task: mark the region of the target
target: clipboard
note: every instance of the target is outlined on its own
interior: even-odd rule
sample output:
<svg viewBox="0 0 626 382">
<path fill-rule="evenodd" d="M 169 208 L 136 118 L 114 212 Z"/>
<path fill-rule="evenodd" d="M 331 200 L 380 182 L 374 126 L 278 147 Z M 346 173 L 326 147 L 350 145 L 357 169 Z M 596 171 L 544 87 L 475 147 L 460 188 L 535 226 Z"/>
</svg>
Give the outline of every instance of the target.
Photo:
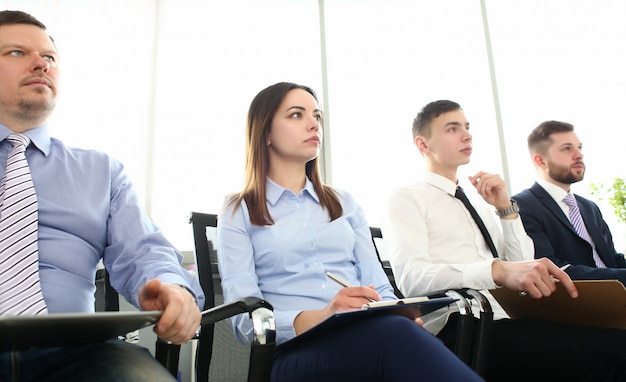
<svg viewBox="0 0 626 382">
<path fill-rule="evenodd" d="M 382 304 L 378 306 L 369 307 L 365 306 L 361 309 L 336 313 L 325 320 L 299 335 L 279 345 L 280 350 L 293 346 L 309 339 L 335 330 L 339 330 L 343 327 L 348 325 L 354 321 L 366 319 L 370 317 L 387 314 L 396 314 L 405 316 L 411 318 L 417 318 L 449 305 L 458 300 L 450 297 L 430 298 L 424 297 L 415 298 L 409 298 L 389 301 L 389 303 Z"/>
<path fill-rule="evenodd" d="M 163 311 L 130 311 L 126 312 L 69 313 L 58 313 L 30 316 L 0 316 L 0 351 L 6 351 L 23 349 L 35 347 L 44 347 L 76 345 L 105 341 L 148 326 L 156 323 Z"/>
<path fill-rule="evenodd" d="M 521 296 L 518 292 L 503 288 L 489 291 L 511 318 L 532 318 L 561 323 L 622 329 L 626 329 L 626 288 L 619 280 L 574 280 L 579 293 L 579 297 L 572 299 L 563 287 L 557 284 L 557 290 L 551 296 L 535 299 L 529 296 Z"/>
</svg>

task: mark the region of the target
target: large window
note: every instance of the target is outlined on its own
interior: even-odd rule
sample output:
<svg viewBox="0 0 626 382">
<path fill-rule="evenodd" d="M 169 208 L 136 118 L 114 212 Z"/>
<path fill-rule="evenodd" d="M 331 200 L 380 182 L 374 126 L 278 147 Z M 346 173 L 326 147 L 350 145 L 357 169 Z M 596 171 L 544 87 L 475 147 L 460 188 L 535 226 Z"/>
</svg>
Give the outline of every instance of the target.
<svg viewBox="0 0 626 382">
<path fill-rule="evenodd" d="M 474 138 L 474 152 L 471 164 L 462 168 L 462 176 L 481 170 L 509 175 L 512 193 L 530 186 L 535 176 L 524 144 L 529 131 L 544 119 L 558 119 L 573 123 L 586 148 L 588 171 L 585 181 L 573 186 L 576 192 L 590 197 L 589 182 L 609 183 L 613 177 L 626 177 L 620 158 L 622 128 L 618 113 L 624 100 L 626 57 L 626 26 L 620 18 L 626 13 L 626 2 L 619 0 L 427 0 L 96 0 L 16 1 L 3 1 L 4 8 L 27 10 L 47 24 L 61 52 L 62 92 L 52 131 L 67 143 L 108 152 L 126 164 L 151 216 L 180 250 L 192 249 L 191 229 L 186 222 L 189 211 L 218 212 L 225 195 L 240 189 L 243 177 L 244 123 L 250 99 L 262 88 L 279 81 L 301 82 L 317 90 L 326 108 L 327 180 L 355 195 L 372 225 L 382 225 L 387 194 L 395 187 L 417 181 L 423 170 L 423 161 L 412 143 L 410 125 L 417 111 L 429 101 L 445 98 L 459 102 L 466 112 Z M 619 249 L 624 248 L 624 224 L 618 224 L 608 204 L 599 204 L 611 226 Z M 500 145 L 499 128 L 503 131 L 504 147 Z"/>
<path fill-rule="evenodd" d="M 280 81 L 303 83 L 321 91 L 319 24 L 317 1 L 303 1 L 274 0 L 270 1 L 230 1 L 172 0 L 162 2 L 157 61 L 156 91 L 154 177 L 152 195 L 152 216 L 182 248 L 190 249 L 191 229 L 185 222 L 190 210 L 217 213 L 223 204 L 225 195 L 239 191 L 242 186 L 244 167 L 245 122 L 249 105 L 253 98 L 261 89 Z"/>
<path fill-rule="evenodd" d="M 474 140 L 474 152 L 471 164 L 461 170 L 464 176 L 481 170 L 500 173 L 498 141 L 479 1 L 449 0 L 445 1 L 326 1 L 329 98 L 331 107 L 332 163 L 332 182 L 350 191 L 364 207 L 370 225 L 381 225 L 384 221 L 387 195 L 396 187 L 416 182 L 423 172 L 423 161 L 413 142 L 411 130 L 413 119 L 423 106 L 434 100 L 447 99 L 460 103 L 469 119 Z M 347 19 L 350 27 L 346 28 Z"/>
<path fill-rule="evenodd" d="M 618 115 L 626 100 L 624 89 L 626 85 L 626 44 L 626 24 L 621 20 L 626 13 L 626 2 L 619 0 L 579 1 L 551 1 L 533 0 L 524 2 L 508 1 L 488 1 L 488 10 L 494 49 L 494 58 L 499 89 L 512 189 L 516 192 L 531 185 L 536 176 L 527 151 L 526 138 L 532 129 L 544 120 L 559 120 L 572 123 L 583 145 L 587 170 L 585 180 L 572 186 L 574 192 L 591 198 L 590 182 L 610 183 L 614 177 L 626 177 L 626 166 L 622 165 L 623 137 L 624 123 Z M 612 209 L 605 203 L 599 203 L 605 218 L 611 227 L 617 249 L 623 252 L 626 246 L 626 225 L 618 223 Z"/>
<path fill-rule="evenodd" d="M 147 187 L 145 173 L 148 161 L 147 153 L 149 132 L 151 128 L 151 96 L 153 92 L 153 60 L 156 2 L 149 0 L 123 1 L 5 1 L 5 9 L 21 10 L 32 14 L 45 24 L 59 51 L 61 72 L 59 102 L 52 120 L 52 134 L 69 145 L 105 151 L 122 161 L 128 169 L 140 193 L 144 196 Z"/>
</svg>

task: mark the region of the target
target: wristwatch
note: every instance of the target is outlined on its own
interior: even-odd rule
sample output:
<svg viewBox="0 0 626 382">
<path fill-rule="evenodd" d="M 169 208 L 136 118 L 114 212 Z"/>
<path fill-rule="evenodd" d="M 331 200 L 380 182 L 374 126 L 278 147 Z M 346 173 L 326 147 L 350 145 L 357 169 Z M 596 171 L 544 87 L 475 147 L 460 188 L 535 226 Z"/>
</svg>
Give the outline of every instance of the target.
<svg viewBox="0 0 626 382">
<path fill-rule="evenodd" d="M 502 218 L 503 217 L 511 215 L 519 212 L 520 210 L 518 204 L 514 199 L 510 199 L 512 205 L 505 209 L 500 210 L 498 209 L 495 211 L 498 216 Z"/>
</svg>

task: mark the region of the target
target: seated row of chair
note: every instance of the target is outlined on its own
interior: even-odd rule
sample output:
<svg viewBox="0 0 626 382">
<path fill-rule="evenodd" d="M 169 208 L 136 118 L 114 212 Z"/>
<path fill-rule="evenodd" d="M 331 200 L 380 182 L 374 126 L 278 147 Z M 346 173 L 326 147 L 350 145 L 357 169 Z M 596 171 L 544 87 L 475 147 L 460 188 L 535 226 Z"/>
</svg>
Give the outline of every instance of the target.
<svg viewBox="0 0 626 382">
<path fill-rule="evenodd" d="M 214 237 L 208 238 L 206 231 L 217 228 L 217 215 L 197 212 L 192 212 L 189 221 L 192 226 L 198 277 L 206 297 L 202 315 L 201 330 L 196 338 L 195 371 L 195 380 L 199 382 L 214 380 L 269 381 L 275 345 L 275 330 L 271 303 L 255 297 L 250 297 L 224 305 L 217 265 Z M 455 352 L 459 358 L 469 365 L 480 375 L 484 376 L 485 360 L 489 335 L 489 326 L 494 317 L 489 302 L 479 291 L 468 289 L 462 290 L 451 290 L 429 295 L 429 297 L 437 297 L 446 296 L 455 298 L 460 315 Z M 246 346 L 236 343 L 230 323 L 225 319 L 241 313 L 248 313 L 255 322 L 255 337 L 251 346 Z M 172 345 L 158 339 L 155 346 L 155 356 L 174 375 L 178 374 L 180 345 Z M 381 258 L 377 241 L 383 238 L 381 228 L 371 226 L 372 239 L 379 259 L 398 297 L 404 297 L 397 287 L 389 263 Z M 105 282 L 104 309 L 110 311 L 119 310 L 118 295 L 108 282 Z M 471 300 L 474 300 L 479 311 L 479 326 L 474 330 L 474 314 Z"/>
<path fill-rule="evenodd" d="M 269 381 L 275 345 L 272 308 L 271 304 L 266 301 L 252 297 L 224 305 L 217 265 L 217 258 L 214 241 L 217 224 L 217 215 L 197 212 L 192 212 L 189 219 L 193 230 L 195 257 L 199 280 L 206 297 L 202 318 L 202 326 L 196 340 L 195 371 L 196 381 L 220 380 L 255 381 Z M 486 355 L 486 346 L 489 336 L 489 325 L 493 317 L 489 303 L 480 292 L 473 290 L 451 290 L 429 296 L 434 297 L 445 295 L 457 299 L 456 304 L 460 314 L 460 321 L 455 350 L 456 355 L 473 368 L 478 374 L 483 375 Z M 251 346 L 245 346 L 236 342 L 230 324 L 226 319 L 240 313 L 249 313 L 255 322 L 255 340 Z M 178 370 L 179 347 L 157 340 L 155 355 L 175 376 Z M 381 228 L 371 227 L 372 239 L 379 259 L 398 297 L 403 297 L 401 292 L 397 289 L 389 262 L 381 259 L 377 241 L 383 238 Z M 472 332 L 473 313 L 471 300 L 476 300 L 480 315 L 480 326 L 477 333 Z M 119 308 L 115 291 L 111 289 L 107 295 L 107 310 L 115 310 Z"/>
</svg>

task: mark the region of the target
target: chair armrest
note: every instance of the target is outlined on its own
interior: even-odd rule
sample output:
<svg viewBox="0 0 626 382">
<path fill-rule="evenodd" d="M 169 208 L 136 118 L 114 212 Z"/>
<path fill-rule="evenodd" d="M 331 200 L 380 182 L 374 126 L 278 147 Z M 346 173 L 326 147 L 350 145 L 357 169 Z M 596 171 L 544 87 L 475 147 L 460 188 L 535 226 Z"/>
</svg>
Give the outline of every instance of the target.
<svg viewBox="0 0 626 382">
<path fill-rule="evenodd" d="M 447 296 L 457 299 L 456 304 L 460 313 L 457 330 L 457 337 L 454 350 L 455 354 L 464 362 L 472 367 L 481 376 L 485 376 L 486 366 L 487 349 L 490 338 L 491 326 L 493 319 L 493 312 L 490 302 L 482 292 L 472 289 L 465 288 L 432 293 L 427 297 L 440 297 Z M 474 300 L 479 310 L 479 319 L 475 328 L 472 304 L 470 300 Z"/>
<path fill-rule="evenodd" d="M 262 299 L 255 297 L 244 297 L 244 298 L 208 309 L 202 312 L 201 325 L 211 324 L 224 319 L 243 313 L 248 313 L 252 320 L 254 333 L 253 344 L 275 344 L 276 328 L 273 313 L 273 308 L 270 303 Z"/>
<path fill-rule="evenodd" d="M 428 297 L 441 297 L 445 296 L 455 298 L 457 302 L 455 302 L 460 314 L 458 322 L 456 339 L 454 347 L 454 353 L 464 362 L 469 365 L 471 363 L 473 347 L 472 345 L 473 339 L 473 322 L 474 318 L 471 304 L 468 300 L 470 296 L 467 294 L 465 289 L 460 289 L 458 290 L 448 290 L 444 292 L 437 292 L 429 295 Z"/>
<path fill-rule="evenodd" d="M 256 309 L 263 308 L 273 311 L 272 305 L 268 302 L 262 299 L 255 297 L 244 297 L 244 298 L 228 303 L 216 306 L 212 308 L 202 311 L 201 325 L 209 324 L 243 313 L 247 313 L 252 314 Z"/>
<path fill-rule="evenodd" d="M 484 295 L 484 294 L 479 291 L 472 289 L 466 289 L 466 293 L 478 303 L 478 306 L 482 317 L 483 313 L 485 314 L 491 314 L 493 318 L 493 313 L 491 305 L 488 299 Z"/>
<path fill-rule="evenodd" d="M 477 329 L 474 346 L 474 353 L 471 366 L 478 374 L 484 377 L 486 374 L 486 367 L 488 354 L 487 350 L 491 337 L 491 331 L 494 314 L 490 303 L 486 297 L 479 291 L 475 290 L 468 290 L 467 293 L 471 295 L 478 304 L 480 312 L 480 318 Z"/>
<path fill-rule="evenodd" d="M 456 304 L 458 308 L 461 315 L 473 315 L 471 303 L 468 300 L 467 296 L 463 290 L 447 290 L 444 294 L 449 297 L 457 299 Z"/>
<path fill-rule="evenodd" d="M 482 292 L 472 289 L 465 288 L 432 293 L 427 297 L 438 297 L 447 296 L 459 299 L 456 303 L 460 313 L 457 331 L 457 339 L 454 350 L 458 357 L 471 367 L 478 374 L 484 377 L 486 374 L 486 360 L 488 356 L 488 347 L 491 335 L 491 328 L 493 320 L 493 311 L 490 302 Z M 479 310 L 479 318 L 475 327 L 471 301 L 469 300 L 474 300 Z"/>
<path fill-rule="evenodd" d="M 201 326 L 211 325 L 218 321 L 243 313 L 248 313 L 252 321 L 254 334 L 251 345 L 249 369 L 248 372 L 248 381 L 269 381 L 271 376 L 272 364 L 276 338 L 276 329 L 272 305 L 265 300 L 255 297 L 246 297 L 239 300 L 235 301 L 208 309 L 202 312 Z M 208 349 L 210 359 L 210 349 Z"/>
<path fill-rule="evenodd" d="M 254 336 L 252 344 L 251 360 L 250 371 L 255 375 L 263 375 L 263 380 L 269 380 L 269 374 L 271 370 L 271 360 L 275 344 L 276 331 L 273 313 L 273 307 L 266 301 L 256 297 L 246 297 L 239 300 L 213 307 L 202 312 L 201 326 L 210 325 L 241 313 L 248 313 L 253 321 Z M 170 371 L 173 376 L 177 376 L 180 349 L 180 345 L 174 345 L 157 337 L 155 358 Z M 207 352 L 210 360 L 212 350 L 212 336 Z M 195 338 L 198 339 L 198 333 Z"/>
</svg>

